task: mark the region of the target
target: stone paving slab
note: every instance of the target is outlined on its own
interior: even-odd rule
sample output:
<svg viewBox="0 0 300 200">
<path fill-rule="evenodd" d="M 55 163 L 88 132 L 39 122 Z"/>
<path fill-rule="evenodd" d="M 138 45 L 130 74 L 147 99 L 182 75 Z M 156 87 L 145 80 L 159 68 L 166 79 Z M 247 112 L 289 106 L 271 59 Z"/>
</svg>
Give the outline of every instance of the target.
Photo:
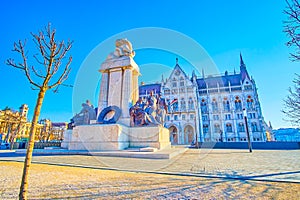
<svg viewBox="0 0 300 200">
<path fill-rule="evenodd" d="M 73 166 L 106 169 L 124 170 L 157 173 L 163 173 L 207 177 L 218 177 L 234 179 L 257 180 L 291 182 L 300 183 L 300 150 L 256 150 L 250 153 L 246 150 L 216 149 L 187 149 L 186 151 L 170 159 L 146 159 L 140 158 L 118 157 L 91 156 L 85 155 L 39 155 L 33 157 L 33 162 L 40 163 L 46 163 Z M 5 161 L 11 160 L 24 161 L 24 156 L 17 155 L 5 157 L 1 157 L 0 151 L 0 160 Z"/>
</svg>

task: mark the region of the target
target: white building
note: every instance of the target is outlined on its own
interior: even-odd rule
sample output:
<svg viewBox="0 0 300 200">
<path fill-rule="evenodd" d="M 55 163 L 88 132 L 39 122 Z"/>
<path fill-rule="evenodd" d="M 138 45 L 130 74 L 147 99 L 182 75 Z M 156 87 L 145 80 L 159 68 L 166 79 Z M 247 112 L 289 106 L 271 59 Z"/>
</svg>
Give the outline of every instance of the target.
<svg viewBox="0 0 300 200">
<path fill-rule="evenodd" d="M 203 72 L 202 77 L 197 77 L 193 71 L 192 77 L 188 77 L 178 63 L 178 59 L 176 59 L 176 64 L 170 76 L 165 80 L 162 79 L 160 84 L 155 84 L 141 85 L 139 88 L 140 96 L 146 97 L 152 89 L 156 93 L 161 92 L 163 97 L 167 100 L 168 106 L 168 112 L 165 126 L 170 130 L 171 140 L 172 144 L 189 144 L 193 141 L 210 142 L 216 142 L 220 141 L 224 142 L 247 141 L 245 121 L 243 113 L 244 108 L 247 115 L 249 132 L 251 141 L 266 141 L 266 131 L 272 131 L 265 122 L 262 114 L 256 86 L 254 79 L 248 74 L 245 64 L 240 54 L 240 72 L 230 74 L 226 71 L 224 75 L 212 76 L 205 76 Z"/>
</svg>

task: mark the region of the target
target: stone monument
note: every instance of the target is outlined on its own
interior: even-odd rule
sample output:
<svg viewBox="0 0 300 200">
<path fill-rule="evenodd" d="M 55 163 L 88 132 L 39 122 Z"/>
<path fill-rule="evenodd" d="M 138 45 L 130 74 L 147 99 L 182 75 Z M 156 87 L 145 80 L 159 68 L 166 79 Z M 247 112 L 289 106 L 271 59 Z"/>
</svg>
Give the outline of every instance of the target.
<svg viewBox="0 0 300 200">
<path fill-rule="evenodd" d="M 102 75 L 99 95 L 97 123 L 75 126 L 72 130 L 68 130 L 65 135 L 65 140 L 62 146 L 71 150 L 88 150 L 92 151 L 123 150 L 129 148 L 141 148 L 150 147 L 160 149 L 169 148 L 171 145 L 170 141 L 169 130 L 163 127 L 160 123 L 156 121 L 156 99 L 150 95 L 149 102 L 155 101 L 154 105 L 150 106 L 146 114 L 142 116 L 148 116 L 148 121 L 142 124 L 132 122 L 132 111 L 137 107 L 131 106 L 138 101 L 139 97 L 138 82 L 138 77 L 140 74 L 139 68 L 133 59 L 135 53 L 130 42 L 126 39 L 117 39 L 115 45 L 115 51 L 109 54 L 105 61 L 101 64 L 100 71 Z"/>
</svg>

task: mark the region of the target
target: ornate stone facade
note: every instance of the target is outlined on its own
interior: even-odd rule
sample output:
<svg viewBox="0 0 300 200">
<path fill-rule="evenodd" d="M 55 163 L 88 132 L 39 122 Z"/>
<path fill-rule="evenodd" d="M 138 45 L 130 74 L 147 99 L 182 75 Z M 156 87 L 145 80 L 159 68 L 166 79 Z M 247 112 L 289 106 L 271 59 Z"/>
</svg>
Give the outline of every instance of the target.
<svg viewBox="0 0 300 200">
<path fill-rule="evenodd" d="M 175 68 L 166 80 L 162 80 L 160 84 L 140 85 L 140 96 L 145 97 L 152 90 L 157 93 L 161 92 L 168 103 L 168 112 L 165 125 L 170 131 L 170 135 L 172 144 L 190 144 L 197 140 L 203 142 L 224 142 L 247 141 L 243 111 L 245 109 L 247 114 L 249 130 L 251 141 L 267 141 L 266 132 L 270 132 L 271 128 L 265 123 L 262 113 L 255 82 L 253 78 L 249 76 L 244 62 L 240 54 L 240 72 L 230 74 L 226 71 L 224 75 L 210 76 L 205 76 L 203 72 L 202 77 L 197 77 L 193 71 L 192 77 L 188 77 L 179 65 L 177 58 Z"/>
</svg>

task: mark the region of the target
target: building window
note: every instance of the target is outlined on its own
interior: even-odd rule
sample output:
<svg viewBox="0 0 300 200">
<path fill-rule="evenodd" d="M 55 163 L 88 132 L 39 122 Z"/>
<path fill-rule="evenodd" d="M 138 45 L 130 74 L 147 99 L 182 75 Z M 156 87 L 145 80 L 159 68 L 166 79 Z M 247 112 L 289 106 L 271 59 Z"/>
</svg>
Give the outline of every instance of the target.
<svg viewBox="0 0 300 200">
<path fill-rule="evenodd" d="M 255 113 L 248 113 L 248 117 L 251 119 L 255 119 L 256 117 Z"/>
<path fill-rule="evenodd" d="M 203 127 L 203 133 L 208 133 L 209 127 L 207 124 L 204 124 Z"/>
<path fill-rule="evenodd" d="M 214 132 L 216 133 L 220 133 L 221 129 L 220 131 L 220 125 L 219 124 L 215 124 L 214 127 Z"/>
<path fill-rule="evenodd" d="M 181 111 L 185 111 L 186 109 L 186 104 L 184 98 L 182 98 L 181 101 Z"/>
<path fill-rule="evenodd" d="M 243 123 L 239 123 L 238 126 L 238 131 L 241 132 L 245 132 L 245 128 Z"/>
<path fill-rule="evenodd" d="M 252 86 L 250 85 L 248 85 L 243 87 L 245 88 L 243 89 L 248 90 L 252 90 Z"/>
<path fill-rule="evenodd" d="M 177 83 L 175 82 L 173 82 L 172 85 L 172 87 L 177 87 Z"/>
<path fill-rule="evenodd" d="M 182 115 L 182 120 L 185 120 L 186 118 L 186 116 L 184 115 Z"/>
<path fill-rule="evenodd" d="M 170 93 L 170 89 L 165 89 L 165 95 L 169 95 Z"/>
<path fill-rule="evenodd" d="M 241 101 L 238 96 L 236 96 L 235 103 L 235 108 L 237 111 L 241 111 L 242 109 L 242 105 Z"/>
<path fill-rule="evenodd" d="M 203 99 L 201 101 L 200 107 L 201 105 L 201 112 L 203 113 L 207 113 L 208 112 L 207 105 L 206 101 Z"/>
<path fill-rule="evenodd" d="M 225 114 L 225 120 L 231 120 L 231 114 Z"/>
<path fill-rule="evenodd" d="M 190 114 L 190 120 L 193 120 L 194 118 L 194 114 Z"/>
<path fill-rule="evenodd" d="M 208 121 L 208 115 L 202 115 L 202 120 L 204 121 Z"/>
<path fill-rule="evenodd" d="M 178 110 L 178 101 L 175 101 L 174 103 L 174 99 L 172 103 L 171 101 L 172 107 L 174 112 L 177 112 Z"/>
<path fill-rule="evenodd" d="M 232 132 L 232 126 L 229 122 L 227 125 L 226 123 L 226 131 L 228 132 Z"/>
<path fill-rule="evenodd" d="M 182 80 L 180 83 L 181 88 L 182 87 L 184 86 L 184 82 Z"/>
<path fill-rule="evenodd" d="M 228 100 L 226 99 L 228 98 L 224 98 L 223 105 L 223 107 L 225 112 L 229 112 L 230 110 L 230 104 Z"/>
<path fill-rule="evenodd" d="M 178 115 L 174 115 L 174 120 L 178 120 Z"/>
<path fill-rule="evenodd" d="M 212 108 L 213 112 L 217 112 L 218 110 L 218 104 L 216 100 L 217 99 L 213 99 L 212 104 Z"/>
<path fill-rule="evenodd" d="M 194 103 L 191 97 L 190 97 L 188 102 L 188 106 L 189 110 L 193 110 L 194 108 Z"/>
<path fill-rule="evenodd" d="M 213 115 L 213 119 L 215 120 L 219 120 L 219 115 Z"/>
<path fill-rule="evenodd" d="M 171 116 L 167 115 L 167 121 L 170 121 L 170 117 Z"/>
<path fill-rule="evenodd" d="M 256 124 L 256 122 L 252 122 L 251 125 L 252 132 L 258 132 L 257 122 Z"/>
<path fill-rule="evenodd" d="M 249 97 L 248 95 L 247 101 L 247 105 L 246 103 L 247 109 L 251 109 L 250 110 L 254 108 L 253 100 L 250 95 Z"/>
<path fill-rule="evenodd" d="M 239 113 L 238 115 L 237 113 L 237 119 L 243 119 L 243 114 Z"/>
</svg>

